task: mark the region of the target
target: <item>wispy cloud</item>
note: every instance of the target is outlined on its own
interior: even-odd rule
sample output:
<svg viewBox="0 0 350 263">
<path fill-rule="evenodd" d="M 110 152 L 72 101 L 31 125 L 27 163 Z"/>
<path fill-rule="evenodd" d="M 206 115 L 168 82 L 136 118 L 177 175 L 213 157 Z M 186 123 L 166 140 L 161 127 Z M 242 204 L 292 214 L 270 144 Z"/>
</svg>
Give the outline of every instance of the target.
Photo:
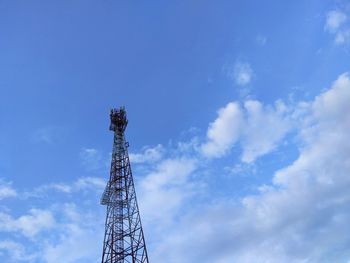
<svg viewBox="0 0 350 263">
<path fill-rule="evenodd" d="M 257 44 L 261 46 L 265 46 L 267 42 L 267 37 L 263 35 L 258 35 L 256 38 L 256 40 Z"/>
<path fill-rule="evenodd" d="M 94 148 L 82 148 L 79 154 L 80 159 L 82 164 L 88 171 L 92 171 L 97 170 L 103 167 L 105 163 L 102 156 L 101 152 Z"/>
<path fill-rule="evenodd" d="M 335 32 L 345 23 L 347 19 L 347 15 L 341 11 L 339 10 L 333 10 L 327 13 L 326 20 L 325 29 L 331 32 Z"/>
<path fill-rule="evenodd" d="M 0 200 L 7 198 L 14 197 L 18 196 L 17 195 L 17 191 L 13 188 L 11 183 L 7 182 L 4 181 L 0 179 Z"/>
<path fill-rule="evenodd" d="M 106 181 L 101 177 L 95 177 L 87 176 L 85 177 L 81 177 L 74 181 L 70 183 L 65 182 L 45 184 L 46 185 L 41 185 L 37 187 L 31 191 L 24 192 L 22 195 L 23 198 L 27 198 L 36 197 L 38 198 L 46 196 L 50 193 L 55 192 L 67 194 L 72 194 L 77 193 L 83 191 L 91 191 L 95 193 L 99 193 L 103 190 L 106 185 Z"/>
<path fill-rule="evenodd" d="M 160 160 L 163 156 L 165 150 L 163 146 L 159 144 L 154 147 L 145 147 L 143 148 L 141 153 L 131 153 L 129 154 L 130 160 L 133 163 L 155 162 Z"/>
<path fill-rule="evenodd" d="M 350 39 L 350 25 L 346 22 L 348 21 L 348 17 L 345 13 L 340 10 L 332 10 L 327 13 L 325 26 L 325 30 L 334 35 L 335 37 L 335 43 L 341 45 L 339 44 L 344 44 L 348 42 Z"/>
<path fill-rule="evenodd" d="M 49 144 L 53 143 L 54 140 L 53 135 L 53 130 L 50 128 L 39 128 L 33 135 L 33 140 L 36 142 L 41 142 Z"/>
<path fill-rule="evenodd" d="M 64 128 L 57 126 L 45 126 L 37 129 L 31 134 L 31 138 L 32 142 L 38 143 L 49 144 L 53 144 L 62 141 L 65 135 L 65 133 Z"/>
<path fill-rule="evenodd" d="M 237 61 L 231 69 L 229 70 L 228 75 L 236 84 L 240 86 L 244 86 L 248 85 L 251 81 L 253 76 L 253 70 L 250 65 L 249 63 L 241 61 Z"/>
<path fill-rule="evenodd" d="M 0 226 L 3 231 L 14 232 L 18 232 L 27 237 L 33 237 L 40 232 L 54 227 L 55 224 L 55 220 L 51 212 L 49 211 L 38 209 L 31 209 L 28 214 L 20 216 L 19 218 L 15 219 L 9 215 L 5 213 L 0 213 Z"/>
<path fill-rule="evenodd" d="M 7 258 L 11 263 L 13 261 L 18 262 L 33 262 L 37 256 L 35 253 L 33 254 L 26 250 L 25 246 L 21 243 L 10 240 L 3 240 L 1 241 L 0 242 L 0 255 L 4 255 L 5 254 Z"/>
</svg>

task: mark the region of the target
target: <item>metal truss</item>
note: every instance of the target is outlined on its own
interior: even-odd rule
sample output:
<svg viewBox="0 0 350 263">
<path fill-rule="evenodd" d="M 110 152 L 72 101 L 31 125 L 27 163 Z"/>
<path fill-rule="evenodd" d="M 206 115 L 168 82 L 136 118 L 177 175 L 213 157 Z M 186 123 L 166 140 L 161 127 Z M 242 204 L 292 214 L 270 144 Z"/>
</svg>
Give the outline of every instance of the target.
<svg viewBox="0 0 350 263">
<path fill-rule="evenodd" d="M 128 122 L 125 109 L 123 108 L 111 110 L 110 117 L 111 119 L 110 130 L 114 132 L 114 139 L 111 166 L 110 173 L 110 177 L 103 194 L 101 198 L 101 204 L 107 206 L 107 213 L 106 217 L 102 259 L 102 263 L 149 263 L 148 259 L 145 241 L 136 196 L 131 168 L 127 149 L 128 145 L 125 140 L 124 133 Z"/>
</svg>

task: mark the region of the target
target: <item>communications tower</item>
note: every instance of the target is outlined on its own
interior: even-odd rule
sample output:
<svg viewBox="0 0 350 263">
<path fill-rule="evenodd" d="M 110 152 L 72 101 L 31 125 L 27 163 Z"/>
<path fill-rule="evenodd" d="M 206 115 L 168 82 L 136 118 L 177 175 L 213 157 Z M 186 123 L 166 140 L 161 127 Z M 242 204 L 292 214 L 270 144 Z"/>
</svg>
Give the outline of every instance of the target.
<svg viewBox="0 0 350 263">
<path fill-rule="evenodd" d="M 102 263 L 149 263 L 147 253 L 146 246 L 136 196 L 132 174 L 127 148 L 128 144 L 125 140 L 124 134 L 128 121 L 126 115 L 125 107 L 117 109 L 112 109 L 110 115 L 110 130 L 114 132 L 114 137 L 111 166 L 110 171 L 110 177 L 103 194 L 101 198 L 101 204 L 107 206 L 107 212 L 105 224 L 105 232 L 103 246 Z"/>
</svg>

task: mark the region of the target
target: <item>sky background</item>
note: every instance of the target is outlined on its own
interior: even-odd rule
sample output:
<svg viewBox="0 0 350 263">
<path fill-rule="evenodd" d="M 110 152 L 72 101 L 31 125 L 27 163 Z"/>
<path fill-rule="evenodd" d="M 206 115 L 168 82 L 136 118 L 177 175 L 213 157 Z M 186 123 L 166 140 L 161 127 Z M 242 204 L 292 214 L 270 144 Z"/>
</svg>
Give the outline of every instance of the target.
<svg viewBox="0 0 350 263">
<path fill-rule="evenodd" d="M 98 203 L 108 177 L 113 134 L 109 130 L 109 109 L 125 105 L 129 120 L 126 133 L 145 236 L 151 263 L 282 263 L 350 263 L 350 235 L 348 224 L 350 217 L 350 142 L 347 134 L 350 129 L 350 16 L 349 1 L 271 1 L 112 1 L 68 0 L 54 1 L 0 1 L 0 262 L 71 263 L 98 263 L 101 259 L 105 209 Z"/>
</svg>

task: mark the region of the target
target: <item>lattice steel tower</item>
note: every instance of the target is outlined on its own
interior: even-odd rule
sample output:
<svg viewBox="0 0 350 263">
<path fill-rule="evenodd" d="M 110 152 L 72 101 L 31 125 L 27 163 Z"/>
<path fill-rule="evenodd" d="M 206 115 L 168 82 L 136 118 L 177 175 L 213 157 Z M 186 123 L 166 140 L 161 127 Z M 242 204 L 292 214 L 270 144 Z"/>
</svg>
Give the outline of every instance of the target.
<svg viewBox="0 0 350 263">
<path fill-rule="evenodd" d="M 107 211 L 105 227 L 105 233 L 103 246 L 102 263 L 149 263 L 148 259 L 144 237 L 136 196 L 129 158 L 127 148 L 129 144 L 125 141 L 124 132 L 128 122 L 125 109 L 123 108 L 111 110 L 110 117 L 111 121 L 110 130 L 114 132 L 114 139 L 110 175 L 109 181 L 101 198 L 101 204 L 107 206 Z"/>
</svg>

